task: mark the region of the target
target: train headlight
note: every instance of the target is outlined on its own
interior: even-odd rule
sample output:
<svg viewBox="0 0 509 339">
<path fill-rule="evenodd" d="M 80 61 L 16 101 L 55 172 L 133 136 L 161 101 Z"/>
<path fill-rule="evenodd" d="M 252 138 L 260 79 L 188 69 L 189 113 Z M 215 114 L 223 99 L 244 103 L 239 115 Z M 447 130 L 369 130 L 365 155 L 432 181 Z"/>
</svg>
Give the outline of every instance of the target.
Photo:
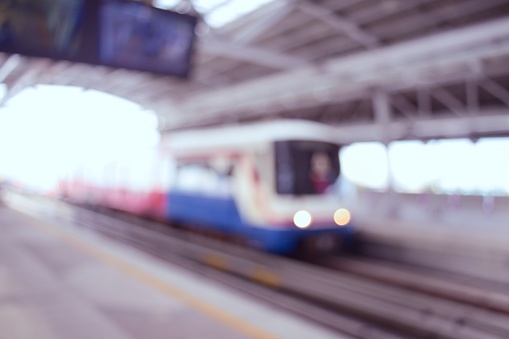
<svg viewBox="0 0 509 339">
<path fill-rule="evenodd" d="M 346 209 L 344 208 L 343 208 L 336 210 L 336 212 L 334 214 L 334 220 L 336 224 L 340 226 L 344 226 L 348 224 L 351 218 L 350 212 Z"/>
<path fill-rule="evenodd" d="M 294 216 L 293 221 L 295 225 L 296 226 L 303 229 L 309 227 L 312 221 L 312 218 L 310 213 L 309 212 L 304 210 L 299 210 L 301 211 L 296 212 Z"/>
</svg>

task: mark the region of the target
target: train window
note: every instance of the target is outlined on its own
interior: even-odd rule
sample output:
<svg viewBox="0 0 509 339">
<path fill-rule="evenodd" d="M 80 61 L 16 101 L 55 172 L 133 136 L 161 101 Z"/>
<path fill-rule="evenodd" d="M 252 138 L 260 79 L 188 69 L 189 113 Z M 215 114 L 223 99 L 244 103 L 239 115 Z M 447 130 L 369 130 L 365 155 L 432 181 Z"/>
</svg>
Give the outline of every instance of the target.
<svg viewBox="0 0 509 339">
<path fill-rule="evenodd" d="M 231 185 L 230 168 L 226 169 L 226 172 L 220 172 L 206 163 L 188 163 L 178 165 L 174 179 L 172 189 L 180 191 L 199 193 L 203 193 L 213 195 L 227 195 L 231 193 Z"/>
<path fill-rule="evenodd" d="M 290 141 L 280 141 L 275 143 L 276 169 L 276 191 L 278 194 L 295 195 L 301 195 L 324 194 L 331 190 L 332 186 L 336 183 L 340 172 L 339 155 L 339 146 L 331 143 L 311 141 L 301 141 L 294 140 Z"/>
</svg>

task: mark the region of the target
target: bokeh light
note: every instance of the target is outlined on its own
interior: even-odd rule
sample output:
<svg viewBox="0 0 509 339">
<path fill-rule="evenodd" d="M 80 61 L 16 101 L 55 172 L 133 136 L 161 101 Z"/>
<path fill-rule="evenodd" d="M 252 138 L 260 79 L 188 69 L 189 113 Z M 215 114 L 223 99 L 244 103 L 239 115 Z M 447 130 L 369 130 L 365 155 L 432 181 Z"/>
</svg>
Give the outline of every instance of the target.
<svg viewBox="0 0 509 339">
<path fill-rule="evenodd" d="M 336 224 L 340 226 L 344 226 L 348 224 L 350 222 L 351 218 L 350 212 L 346 209 L 344 208 L 343 208 L 336 210 L 336 212 L 334 214 L 334 220 Z"/>
<path fill-rule="evenodd" d="M 309 227 L 312 221 L 312 219 L 311 215 L 308 211 L 302 210 L 297 212 L 296 212 L 293 219 L 295 225 L 299 228 L 305 228 Z"/>
</svg>

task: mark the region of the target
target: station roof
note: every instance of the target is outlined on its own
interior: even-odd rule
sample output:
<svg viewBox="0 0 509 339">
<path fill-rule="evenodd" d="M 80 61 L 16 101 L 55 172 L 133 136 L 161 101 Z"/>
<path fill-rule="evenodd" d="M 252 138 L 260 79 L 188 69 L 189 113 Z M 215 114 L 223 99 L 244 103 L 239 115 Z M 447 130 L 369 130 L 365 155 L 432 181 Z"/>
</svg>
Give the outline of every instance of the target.
<svg viewBox="0 0 509 339">
<path fill-rule="evenodd" d="M 273 118 L 296 118 L 320 121 L 335 125 L 360 125 L 380 122 L 376 113 L 374 96 L 390 102 L 393 118 L 414 121 L 422 117 L 430 118 L 481 115 L 479 108 L 496 109 L 496 116 L 507 114 L 509 102 L 509 0 L 274 0 L 222 26 L 210 24 L 213 13 L 234 0 L 215 1 L 215 6 L 205 6 L 198 0 L 167 3 L 180 12 L 194 12 L 202 18 L 197 30 L 198 35 L 191 76 L 188 80 L 105 67 L 1 54 L 0 81 L 7 83 L 10 97 L 27 86 L 38 84 L 72 85 L 103 91 L 126 98 L 156 112 L 161 117 L 161 129 L 167 130 Z M 463 89 L 473 82 L 477 95 Z"/>
</svg>

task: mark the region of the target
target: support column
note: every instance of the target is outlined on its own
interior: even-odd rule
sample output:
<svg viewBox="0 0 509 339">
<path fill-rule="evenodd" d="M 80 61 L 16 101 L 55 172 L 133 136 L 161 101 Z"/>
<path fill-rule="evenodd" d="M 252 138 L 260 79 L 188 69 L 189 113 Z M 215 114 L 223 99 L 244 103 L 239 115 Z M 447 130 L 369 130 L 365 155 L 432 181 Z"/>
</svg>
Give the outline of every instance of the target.
<svg viewBox="0 0 509 339">
<path fill-rule="evenodd" d="M 375 122 L 381 126 L 382 134 L 382 141 L 386 149 L 388 181 L 387 184 L 387 205 L 386 216 L 391 217 L 396 217 L 398 213 L 397 208 L 396 194 L 394 190 L 394 180 L 392 172 L 392 168 L 389 156 L 389 151 L 388 147 L 392 139 L 390 128 L 390 124 L 392 119 L 391 108 L 388 94 L 382 90 L 378 88 L 374 90 L 372 99 Z"/>
</svg>

